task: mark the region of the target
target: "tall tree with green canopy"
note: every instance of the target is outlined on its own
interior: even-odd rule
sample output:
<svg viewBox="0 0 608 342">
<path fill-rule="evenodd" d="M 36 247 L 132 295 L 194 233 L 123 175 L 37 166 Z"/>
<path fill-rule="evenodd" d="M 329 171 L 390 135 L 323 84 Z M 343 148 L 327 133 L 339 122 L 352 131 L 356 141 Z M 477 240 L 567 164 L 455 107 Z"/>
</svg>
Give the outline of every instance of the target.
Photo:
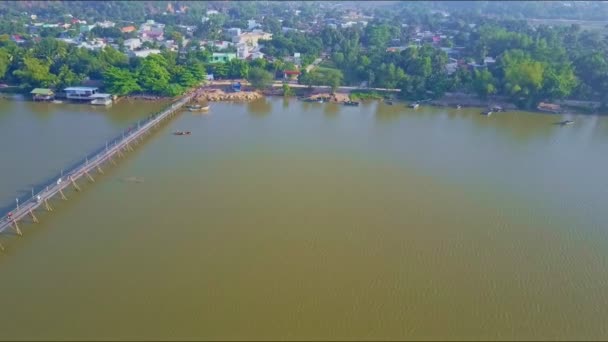
<svg viewBox="0 0 608 342">
<path fill-rule="evenodd" d="M 167 63 L 163 56 L 158 54 L 147 56 L 141 63 L 137 71 L 138 79 L 138 83 L 144 91 L 161 94 L 168 86 L 171 77 L 166 67 Z"/>
<path fill-rule="evenodd" d="M 29 85 L 29 87 L 54 87 L 56 80 L 56 76 L 50 73 L 50 63 L 38 59 L 34 57 L 24 57 L 23 64 L 18 70 L 13 71 L 13 75 L 19 79 L 23 83 Z"/>
<path fill-rule="evenodd" d="M 482 70 L 475 70 L 473 80 L 473 87 L 478 96 L 485 99 L 489 95 L 496 93 L 495 79 L 490 72 L 486 69 Z"/>
<path fill-rule="evenodd" d="M 104 84 L 108 91 L 116 95 L 122 96 L 141 91 L 142 89 L 137 82 L 137 75 L 133 73 L 128 70 L 115 67 L 109 67 L 104 74 Z"/>
<path fill-rule="evenodd" d="M 0 48 L 0 79 L 4 78 L 9 67 L 11 62 L 11 56 L 9 52 L 4 48 Z"/>
<path fill-rule="evenodd" d="M 271 73 L 263 69 L 259 68 L 251 68 L 248 75 L 247 80 L 249 81 L 253 88 L 258 89 L 263 89 L 267 88 L 272 85 L 273 77 Z"/>
</svg>

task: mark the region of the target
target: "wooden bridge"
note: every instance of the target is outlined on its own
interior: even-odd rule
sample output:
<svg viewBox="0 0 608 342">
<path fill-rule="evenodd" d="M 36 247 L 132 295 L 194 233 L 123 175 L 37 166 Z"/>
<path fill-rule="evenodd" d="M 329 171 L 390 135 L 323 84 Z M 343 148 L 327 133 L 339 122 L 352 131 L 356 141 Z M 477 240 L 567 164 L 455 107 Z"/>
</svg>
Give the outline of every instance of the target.
<svg viewBox="0 0 608 342">
<path fill-rule="evenodd" d="M 0 234 L 11 227 L 17 235 L 23 235 L 18 223 L 28 215 L 34 223 L 38 223 L 38 219 L 35 214 L 35 210 L 42 206 L 48 211 L 53 211 L 50 200 L 58 194 L 63 200 L 67 200 L 63 190 L 71 186 L 78 191 L 81 191 L 76 181 L 85 176 L 89 181 L 94 182 L 92 173 L 97 172 L 104 174 L 101 166 L 108 162 L 115 164 L 114 156 L 124 156 L 123 151 L 133 151 L 132 145 L 137 144 L 143 140 L 144 135 L 151 132 L 152 128 L 156 127 L 163 121 L 175 115 L 187 103 L 195 96 L 191 94 L 172 104 L 168 108 L 145 119 L 137 122 L 137 124 L 125 131 L 117 138 L 106 144 L 105 148 L 101 148 L 70 169 L 67 173 L 59 175 L 41 191 L 36 194 L 32 193 L 32 197 L 21 204 L 17 203 L 16 208 L 0 219 Z M 0 251 L 5 249 L 0 243 Z"/>
</svg>

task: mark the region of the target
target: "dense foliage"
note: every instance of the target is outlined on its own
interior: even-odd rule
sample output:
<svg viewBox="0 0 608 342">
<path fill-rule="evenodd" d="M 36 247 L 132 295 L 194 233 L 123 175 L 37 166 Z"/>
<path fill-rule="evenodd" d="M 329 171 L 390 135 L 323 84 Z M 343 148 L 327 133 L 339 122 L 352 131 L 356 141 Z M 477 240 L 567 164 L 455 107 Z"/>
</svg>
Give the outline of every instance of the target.
<svg viewBox="0 0 608 342">
<path fill-rule="evenodd" d="M 540 101 L 567 98 L 608 102 L 608 41 L 599 30 L 584 30 L 578 23 L 567 26 L 533 26 L 523 19 L 560 17 L 581 19 L 608 14 L 608 4 L 588 2 L 501 2 L 481 1 L 398 2 L 374 5 L 325 2 L 223 2 L 171 1 L 53 2 L 7 1 L 0 4 L 0 78 L 2 82 L 22 85 L 24 89 L 41 86 L 58 88 L 79 83 L 88 78 L 103 80 L 109 91 L 118 94 L 145 92 L 174 96 L 204 80 L 206 72 L 223 79 L 248 78 L 262 88 L 268 83 L 267 78 L 281 78 L 283 70 L 295 70 L 295 52 L 300 54 L 300 83 L 310 85 L 328 85 L 334 90 L 340 85 L 401 89 L 402 96 L 411 99 L 439 97 L 447 91 L 468 92 L 483 97 L 502 95 L 525 107 L 534 105 Z M 165 36 L 180 42 L 181 54 L 168 51 L 142 59 L 129 58 L 123 53 L 108 47 L 98 51 L 85 50 L 53 39 L 60 36 L 87 39 L 95 37 L 115 38 L 118 45 L 136 33 L 122 34 L 117 27 L 137 23 L 151 18 L 166 24 Z M 256 18 L 264 30 L 274 33 L 271 41 L 260 41 L 269 60 L 259 59 L 251 61 L 235 60 L 225 63 L 209 63 L 210 50 L 200 50 L 197 41 L 225 38 L 225 30 L 230 27 L 246 28 L 251 18 Z M 56 27 L 42 27 L 33 35 L 27 28 L 30 12 L 53 22 L 69 22 L 68 12 L 90 22 L 110 19 L 118 23 L 116 28 L 96 28 L 80 36 L 78 23 L 68 30 Z M 349 11 L 346 6 L 357 6 L 368 22 L 340 27 Z M 320 66 L 307 73 L 304 68 L 321 55 L 327 56 Z M 28 42 L 19 46 L 10 41 L 9 34 L 22 34 Z M 444 37 L 433 43 L 428 36 L 419 40 L 422 31 Z M 188 34 L 181 25 L 191 25 L 196 29 Z M 192 39 L 186 47 L 181 46 L 182 37 Z M 219 13 L 206 17 L 207 9 L 216 9 Z M 158 43 L 145 42 L 145 47 L 158 47 Z M 38 43 L 31 39 L 39 36 Z"/>
</svg>

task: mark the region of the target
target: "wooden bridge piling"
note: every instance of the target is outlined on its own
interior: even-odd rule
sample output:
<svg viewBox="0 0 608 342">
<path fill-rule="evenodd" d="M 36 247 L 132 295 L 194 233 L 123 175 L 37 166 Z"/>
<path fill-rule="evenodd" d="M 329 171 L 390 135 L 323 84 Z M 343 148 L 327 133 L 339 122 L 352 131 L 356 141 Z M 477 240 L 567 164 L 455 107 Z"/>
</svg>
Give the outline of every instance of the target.
<svg viewBox="0 0 608 342">
<path fill-rule="evenodd" d="M 39 221 L 35 215 L 34 214 L 32 210 L 30 210 L 29 213 L 34 223 L 39 223 Z"/>
</svg>

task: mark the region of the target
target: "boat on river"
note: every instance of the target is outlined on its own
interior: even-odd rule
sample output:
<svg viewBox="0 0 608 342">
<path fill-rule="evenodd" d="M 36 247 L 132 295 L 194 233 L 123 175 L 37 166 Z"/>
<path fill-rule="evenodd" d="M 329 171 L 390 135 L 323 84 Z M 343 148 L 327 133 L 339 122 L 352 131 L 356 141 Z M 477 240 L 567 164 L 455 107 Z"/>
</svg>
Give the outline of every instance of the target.
<svg viewBox="0 0 608 342">
<path fill-rule="evenodd" d="M 191 105 L 186 108 L 190 111 L 206 111 L 210 109 L 210 106 L 208 105 L 204 106 L 200 105 Z"/>
<path fill-rule="evenodd" d="M 189 135 L 192 133 L 189 131 L 177 131 L 172 134 L 180 136 L 185 135 Z"/>
<path fill-rule="evenodd" d="M 345 100 L 344 105 L 351 106 L 359 106 L 359 102 L 353 101 L 346 101 Z"/>
<path fill-rule="evenodd" d="M 574 121 L 572 120 L 565 120 L 558 123 L 559 124 L 563 126 L 568 125 L 570 125 L 574 123 Z"/>
<path fill-rule="evenodd" d="M 409 106 L 409 108 L 417 109 L 419 107 L 419 103 L 415 102 L 413 104 L 412 102 Z"/>
<path fill-rule="evenodd" d="M 493 111 L 491 110 L 487 110 L 483 112 L 482 111 L 482 115 L 489 116 L 493 114 Z"/>
</svg>

